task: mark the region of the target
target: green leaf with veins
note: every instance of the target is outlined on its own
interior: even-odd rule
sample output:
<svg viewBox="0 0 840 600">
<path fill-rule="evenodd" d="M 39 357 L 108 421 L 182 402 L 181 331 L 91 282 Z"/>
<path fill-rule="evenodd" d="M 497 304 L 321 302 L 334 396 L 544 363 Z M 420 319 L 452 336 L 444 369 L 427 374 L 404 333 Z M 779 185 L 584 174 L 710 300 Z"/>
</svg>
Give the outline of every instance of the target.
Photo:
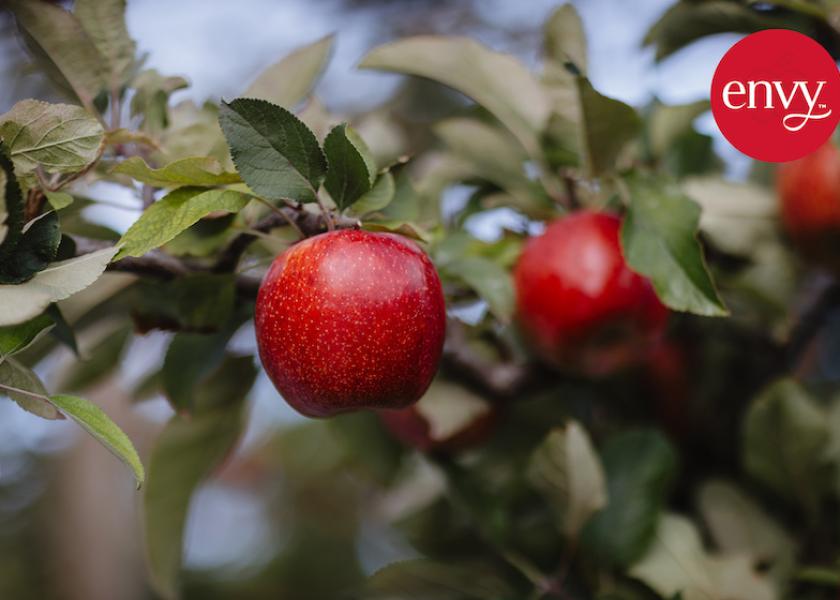
<svg viewBox="0 0 840 600">
<path fill-rule="evenodd" d="M 242 96 L 245 97 L 262 99 L 290 109 L 297 105 L 309 95 L 326 67 L 331 53 L 334 37 L 330 35 L 294 51 L 262 72 Z"/>
<path fill-rule="evenodd" d="M 339 210 L 345 209 L 371 190 L 376 176 L 376 164 L 365 143 L 346 123 L 333 128 L 324 140 L 324 151 L 327 159 L 328 167 L 324 185 Z"/>
<path fill-rule="evenodd" d="M 136 44 L 127 31 L 125 18 L 126 0 L 76 0 L 73 7 L 75 16 L 104 60 L 106 75 L 110 89 L 119 91 L 132 75 L 135 65 Z"/>
<path fill-rule="evenodd" d="M 183 187 L 173 191 L 147 208 L 138 220 L 128 229 L 119 242 L 121 246 L 120 251 L 116 258 L 118 260 L 127 256 L 139 256 L 166 243 L 202 218 L 213 212 L 222 211 L 234 213 L 245 207 L 252 197 L 237 191 L 217 189 L 208 190 L 195 187 Z"/>
<path fill-rule="evenodd" d="M 359 67 L 397 72 L 429 78 L 451 87 L 470 97 L 489 111 L 511 131 L 532 157 L 540 157 L 539 136 L 547 121 L 550 110 L 549 101 L 541 85 L 525 66 L 512 56 L 496 52 L 469 38 L 434 36 L 417 36 L 382 45 L 368 53 L 362 61 Z"/>
<path fill-rule="evenodd" d="M 20 239 L 10 256 L 0 265 L 0 284 L 18 284 L 29 280 L 38 272 L 42 270 L 55 259 L 61 237 L 57 212 L 51 211 L 30 222 L 24 230 Z"/>
<path fill-rule="evenodd" d="M 31 173 L 39 166 L 47 173 L 76 173 L 85 169 L 98 158 L 104 141 L 104 130 L 100 122 L 81 107 L 63 104 L 52 104 L 36 100 L 28 99 L 16 103 L 11 110 L 0 117 L 0 135 L 4 138 L 18 176 Z"/>
<path fill-rule="evenodd" d="M 242 181 L 238 173 L 226 172 L 214 157 L 190 157 L 177 160 L 157 169 L 150 168 L 141 157 L 131 157 L 117 165 L 111 172 L 115 174 L 125 174 L 142 183 L 157 187 L 170 188 L 185 186 L 209 187 L 237 183 Z"/>
<path fill-rule="evenodd" d="M 64 299 L 88 287 L 101 275 L 117 251 L 115 246 L 67 260 L 54 263 L 38 273 L 31 279 L 25 283 L 17 285 L 0 285 L 0 305 L 3 309 L 0 313 L 0 326 L 19 324 L 38 315 L 53 302 Z"/>
<path fill-rule="evenodd" d="M 55 79 L 59 85 L 70 88 L 88 110 L 93 111 L 93 101 L 100 91 L 107 87 L 103 58 L 75 16 L 58 6 L 47 2 L 33 2 L 29 0 L 9 0 L 9 5 L 21 29 L 25 32 L 27 45 L 36 57 L 46 62 L 45 71 Z"/>
<path fill-rule="evenodd" d="M 42 314 L 21 324 L 3 327 L 0 327 L 0 361 L 4 357 L 20 352 L 25 349 L 30 345 L 41 335 L 50 329 L 53 325 L 53 320 L 46 314 Z"/>
<path fill-rule="evenodd" d="M 629 207 L 621 229 L 621 239 L 624 256 L 632 269 L 650 278 L 659 297 L 668 308 L 707 316 L 724 316 L 729 313 L 719 296 L 706 266 L 701 245 L 697 237 L 701 208 L 672 183 L 637 174 L 624 178 L 629 194 Z"/>
<path fill-rule="evenodd" d="M 286 109 L 262 100 L 250 99 L 237 99 L 228 104 L 223 102 L 220 108 L 219 122 L 229 145 L 232 158 L 241 177 L 255 193 L 267 199 L 276 201 L 288 198 L 302 202 L 316 202 L 317 190 L 323 180 L 327 170 L 326 160 L 315 136 L 299 119 Z"/>
<path fill-rule="evenodd" d="M 130 468 L 134 475 L 139 490 L 145 479 L 144 469 L 136 450 L 127 435 L 96 405 L 80 397 L 65 395 L 54 395 L 49 398 L 50 402 L 60 409 L 62 413 L 71 418 Z"/>
<path fill-rule="evenodd" d="M 46 389 L 38 377 L 32 370 L 18 362 L 13 357 L 0 358 L 0 396 L 6 396 L 13 400 L 23 409 L 41 418 L 53 420 L 64 418 L 54 405 L 48 401 Z"/>
</svg>

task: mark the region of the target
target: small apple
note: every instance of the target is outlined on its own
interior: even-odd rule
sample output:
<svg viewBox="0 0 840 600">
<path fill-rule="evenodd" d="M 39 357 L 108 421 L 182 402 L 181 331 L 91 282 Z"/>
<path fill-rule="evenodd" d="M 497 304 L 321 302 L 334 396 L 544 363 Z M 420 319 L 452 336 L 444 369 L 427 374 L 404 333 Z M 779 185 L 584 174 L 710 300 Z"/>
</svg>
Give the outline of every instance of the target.
<svg viewBox="0 0 840 600">
<path fill-rule="evenodd" d="M 440 279 L 431 261 L 413 242 L 397 235 L 346 229 L 315 236 L 295 244 L 275 259 L 261 285 L 256 302 L 255 327 L 261 362 L 276 388 L 291 406 L 306 416 L 323 417 L 357 409 L 402 408 L 419 400 L 433 379 L 442 351 L 445 329 L 445 308 Z"/>
<path fill-rule="evenodd" d="M 398 410 L 380 410 L 378 414 L 385 427 L 391 435 L 404 444 L 424 452 L 437 451 L 453 452 L 463 450 L 480 444 L 488 438 L 497 423 L 499 410 L 494 404 L 458 385 L 438 380 L 418 402 L 410 407 Z"/>
<path fill-rule="evenodd" d="M 620 219 L 611 213 L 582 210 L 548 224 L 544 233 L 529 240 L 514 270 L 518 322 L 524 334 L 544 360 L 556 366 L 592 376 L 606 375 L 636 363 L 644 357 L 644 351 L 663 333 L 669 313 L 657 297 L 649 281 L 631 270 L 623 257 L 619 240 Z"/>
<path fill-rule="evenodd" d="M 819 264 L 840 271 L 840 150 L 829 141 L 814 152 L 800 159 L 780 166 L 777 173 L 777 186 L 781 203 L 781 213 L 783 226 L 793 242 L 803 255 Z"/>
</svg>

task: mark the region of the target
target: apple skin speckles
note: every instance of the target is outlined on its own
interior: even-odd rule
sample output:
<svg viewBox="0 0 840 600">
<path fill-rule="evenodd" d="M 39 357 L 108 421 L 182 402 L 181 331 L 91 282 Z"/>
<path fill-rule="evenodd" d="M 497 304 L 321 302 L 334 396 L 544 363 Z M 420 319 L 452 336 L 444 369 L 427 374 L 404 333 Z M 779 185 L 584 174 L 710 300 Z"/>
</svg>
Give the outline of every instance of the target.
<svg viewBox="0 0 840 600">
<path fill-rule="evenodd" d="M 260 286 L 255 312 L 255 328 L 261 361 L 274 386 L 291 406 L 308 417 L 324 417 L 360 409 L 405 408 L 418 400 L 429 386 L 435 374 L 442 351 L 445 332 L 445 304 L 439 277 L 431 261 L 414 243 L 396 235 L 347 229 L 318 235 L 294 245 L 276 258 Z"/>
<path fill-rule="evenodd" d="M 591 376 L 602 376 L 639 363 L 663 332 L 667 324 L 668 310 L 659 300 L 648 280 L 630 270 L 622 254 L 619 239 L 620 219 L 611 213 L 582 210 L 552 222 L 542 234 L 529 240 L 514 270 L 518 321 L 521 329 L 536 351 L 546 362 L 563 369 Z"/>
</svg>

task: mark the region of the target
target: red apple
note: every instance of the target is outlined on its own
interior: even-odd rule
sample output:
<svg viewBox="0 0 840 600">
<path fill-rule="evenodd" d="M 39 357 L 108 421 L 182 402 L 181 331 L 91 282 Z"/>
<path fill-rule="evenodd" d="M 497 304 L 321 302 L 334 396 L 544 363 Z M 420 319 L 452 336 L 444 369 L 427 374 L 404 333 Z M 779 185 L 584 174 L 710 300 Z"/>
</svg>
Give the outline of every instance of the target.
<svg viewBox="0 0 840 600">
<path fill-rule="evenodd" d="M 414 243 L 400 236 L 356 230 L 342 230 L 311 237 L 289 248 L 275 259 L 259 290 L 255 312 L 255 329 L 261 360 L 270 379 L 289 404 L 305 416 L 322 417 L 364 408 L 403 408 L 421 398 L 435 374 L 442 350 L 445 330 L 445 308 L 440 279 L 430 260 Z"/>
<path fill-rule="evenodd" d="M 529 240 L 515 268 L 515 281 L 518 321 L 523 332 L 540 356 L 553 365 L 590 375 L 604 375 L 636 363 L 644 357 L 644 351 L 663 333 L 669 313 L 657 297 L 649 281 L 630 270 L 622 254 L 619 240 L 620 218 L 605 212 L 579 211 L 550 223 L 544 233 Z"/>
<path fill-rule="evenodd" d="M 458 385 L 437 380 L 418 402 L 410 407 L 398 410 L 384 410 L 377 412 L 385 427 L 391 435 L 404 444 L 422 451 L 460 451 L 480 444 L 488 438 L 497 423 L 499 411 L 495 405 Z"/>
<path fill-rule="evenodd" d="M 840 271 L 840 151 L 829 141 L 817 150 L 801 159 L 780 166 L 777 173 L 777 186 L 781 202 L 781 215 L 785 230 L 802 254 L 818 263 Z"/>
</svg>

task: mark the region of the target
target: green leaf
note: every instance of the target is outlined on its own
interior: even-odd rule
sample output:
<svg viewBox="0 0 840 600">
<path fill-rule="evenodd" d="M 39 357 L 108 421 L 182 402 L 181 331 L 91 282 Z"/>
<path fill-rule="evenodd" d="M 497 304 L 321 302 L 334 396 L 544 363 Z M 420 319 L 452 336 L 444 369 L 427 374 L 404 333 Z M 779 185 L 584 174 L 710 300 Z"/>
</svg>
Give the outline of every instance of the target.
<svg viewBox="0 0 840 600">
<path fill-rule="evenodd" d="M 371 190 L 376 176 L 376 165 L 367 147 L 361 138 L 346 124 L 341 124 L 333 128 L 326 138 L 324 144 L 324 150 L 328 164 L 328 168 L 324 185 L 339 210 L 345 209 Z"/>
<path fill-rule="evenodd" d="M 393 175 L 388 171 L 379 175 L 379 176 L 371 189 L 352 204 L 351 209 L 354 214 L 362 216 L 367 214 L 376 212 L 388 206 L 394 198 L 396 188 Z"/>
<path fill-rule="evenodd" d="M 51 207 L 57 211 L 69 206 L 75 201 L 71 194 L 65 192 L 51 191 L 43 191 Z"/>
<path fill-rule="evenodd" d="M 66 320 L 57 304 L 53 303 L 47 309 L 45 314 L 51 318 L 55 326 L 51 331 L 51 335 L 70 349 L 79 358 L 79 352 L 76 338 L 74 330 Z"/>
<path fill-rule="evenodd" d="M 754 558 L 754 562 L 770 566 L 768 571 L 780 583 L 786 582 L 791 575 L 795 566 L 796 544 L 792 536 L 757 503 L 734 485 L 720 481 L 710 481 L 702 486 L 698 495 L 699 509 L 717 547 L 724 552 L 736 554 L 746 554 Z"/>
<path fill-rule="evenodd" d="M 23 229 L 24 209 L 22 192 L 15 175 L 13 163 L 7 154 L 9 147 L 0 139 L 0 190 L 3 190 L 0 194 L 0 261 L 8 257 L 18 242 Z"/>
<path fill-rule="evenodd" d="M 9 5 L 20 27 L 27 35 L 27 42 L 37 57 L 48 60 L 47 72 L 56 75 L 61 83 L 69 87 L 89 111 L 94 112 L 93 101 L 99 92 L 106 87 L 106 80 L 103 68 L 103 58 L 77 19 L 61 7 L 48 2 L 25 0 L 10 0 Z"/>
<path fill-rule="evenodd" d="M 437 441 L 445 441 L 454 437 L 459 433 L 465 431 L 474 423 L 491 412 L 493 408 L 485 399 L 461 385 L 438 378 L 432 383 L 427 391 L 414 406 L 417 413 L 423 417 L 428 426 L 428 434 L 431 439 Z"/>
<path fill-rule="evenodd" d="M 117 252 L 117 247 L 101 250 L 72 259 L 54 263 L 37 274 L 27 282 L 19 285 L 0 285 L 0 306 L 4 307 L 0 314 L 0 326 L 13 325 L 23 322 L 36 316 L 44 311 L 50 303 L 67 298 L 91 285 L 104 271 L 107 265 Z"/>
<path fill-rule="evenodd" d="M 827 488 L 831 472 L 827 459 L 829 436 L 828 416 L 798 383 L 790 379 L 782 379 L 773 384 L 756 397 L 749 408 L 744 421 L 742 459 L 745 470 L 754 478 L 785 498 L 796 501 L 813 515 L 817 512 L 822 497 Z"/>
<path fill-rule="evenodd" d="M 244 428 L 244 404 L 241 397 L 229 399 L 227 404 L 191 416 L 177 415 L 172 418 L 161 433 L 152 451 L 149 466 L 149 475 L 144 500 L 146 545 L 153 582 L 158 592 L 165 598 L 177 598 L 178 581 L 182 560 L 183 536 L 191 499 L 198 486 L 214 472 L 233 449 Z M 241 381 L 239 385 L 252 383 L 253 376 L 251 382 Z"/>
<path fill-rule="evenodd" d="M 716 34 L 733 32 L 748 33 L 775 28 L 798 29 L 802 28 L 801 22 L 786 11 L 775 17 L 764 11 L 755 10 L 752 6 L 728 0 L 715 0 L 700 2 L 682 0 L 672 5 L 649 30 L 644 39 L 644 44 L 656 46 L 656 61 L 664 59 L 682 48 L 703 37 Z"/>
<path fill-rule="evenodd" d="M 151 69 L 140 72 L 132 81 L 131 86 L 135 91 L 130 103 L 130 113 L 132 117 L 142 116 L 142 130 L 157 133 L 170 125 L 168 105 L 170 95 L 180 89 L 188 87 L 188 83 L 183 77 L 164 76 L 155 70 Z M 172 134 L 183 136 L 184 131 L 173 131 Z M 195 153 L 200 152 L 200 148 L 193 147 L 190 152 Z"/>
<path fill-rule="evenodd" d="M 138 489 L 143 484 L 145 477 L 144 469 L 139 457 L 131 441 L 121 429 L 96 405 L 82 398 L 66 395 L 52 395 L 49 400 L 64 413 L 76 422 L 130 468 L 134 474 Z"/>
<path fill-rule="evenodd" d="M 142 183 L 148 184 L 156 187 L 169 188 L 184 186 L 209 187 L 242 182 L 237 173 L 226 172 L 216 159 L 211 157 L 190 157 L 177 160 L 160 168 L 154 169 L 148 166 L 141 157 L 132 157 L 120 163 L 113 169 L 111 173 L 127 175 Z"/>
<path fill-rule="evenodd" d="M 18 284 L 30 279 L 38 272 L 46 268 L 49 263 L 55 259 L 61 238 L 57 213 L 51 211 L 28 223 L 12 253 L 0 266 L 0 284 Z"/>
<path fill-rule="evenodd" d="M 518 60 L 509 55 L 497 53 L 471 39 L 456 37 L 418 36 L 386 44 L 371 51 L 362 61 L 360 67 L 404 73 L 429 78 L 458 90 L 482 105 L 512 132 L 533 158 L 540 155 L 539 135 L 548 120 L 550 109 L 549 101 L 538 81 Z"/>
<path fill-rule="evenodd" d="M 0 359 L 0 395 L 7 396 L 17 403 L 20 407 L 29 412 L 45 419 L 55 420 L 64 418 L 53 404 L 49 402 L 46 389 L 36 374 L 30 369 L 11 358 Z M 9 387 L 21 391 L 10 390 Z"/>
<path fill-rule="evenodd" d="M 706 316 L 723 316 L 729 313 L 718 295 L 706 266 L 697 234 L 700 212 L 699 206 L 672 184 L 636 175 L 625 178 L 630 196 L 630 204 L 621 229 L 621 240 L 625 258 L 632 269 L 650 278 L 659 297 L 670 308 Z"/>
<path fill-rule="evenodd" d="M 552 430 L 534 453 L 530 461 L 527 474 L 532 485 L 541 492 L 550 504 L 562 533 L 572 539 L 576 539 L 578 534 L 594 513 L 603 508 L 607 502 L 606 478 L 600 461 L 585 430 L 576 421 L 567 423 L 565 428 Z"/>
<path fill-rule="evenodd" d="M 509 322 L 513 316 L 514 302 L 513 284 L 509 272 L 501 266 L 493 261 L 479 257 L 466 257 L 457 259 L 443 265 L 443 271 L 450 276 L 461 280 L 487 302 L 490 309 L 496 317 L 505 322 Z"/>
<path fill-rule="evenodd" d="M 198 383 L 219 367 L 225 357 L 225 348 L 234 331 L 227 329 L 215 334 L 207 335 L 191 333 L 178 333 L 173 339 L 166 353 L 161 373 L 161 383 L 168 399 L 176 411 L 193 411 L 195 407 L 195 391 Z"/>
<path fill-rule="evenodd" d="M 398 234 L 420 242 L 429 242 L 428 234 L 414 224 L 406 221 L 385 219 L 378 221 L 367 221 L 362 224 L 362 228 L 369 231 L 381 232 Z"/>
<path fill-rule="evenodd" d="M 693 130 L 693 123 L 696 118 L 710 109 L 710 102 L 706 100 L 699 100 L 689 104 L 675 105 L 655 104 L 648 119 L 647 128 L 647 136 L 652 154 L 656 157 L 665 157 L 668 151 L 680 137 Z"/>
<path fill-rule="evenodd" d="M 684 600 L 707 600 L 711 599 L 744 600 L 775 600 L 780 596 L 764 575 L 758 572 L 748 556 L 711 556 L 704 551 L 699 532 L 689 520 L 675 515 L 664 515 L 658 524 L 655 542 L 643 558 L 630 569 L 629 574 L 645 583 L 664 598 L 670 598 L 680 594 Z"/>
<path fill-rule="evenodd" d="M 614 169 L 619 153 L 624 147 L 641 129 L 641 120 L 634 109 L 621 101 L 607 97 L 596 91 L 586 77 L 576 77 L 576 84 L 580 111 L 579 134 L 579 146 L 582 164 L 587 174 L 594 177 Z"/>
<path fill-rule="evenodd" d="M 516 597 L 515 590 L 500 576 L 497 568 L 477 562 L 457 563 L 440 563 L 425 559 L 415 559 L 390 564 L 369 578 L 363 598 L 367 600 L 497 600 Z"/>
<path fill-rule="evenodd" d="M 202 218 L 215 211 L 237 212 L 246 206 L 252 197 L 241 192 L 217 189 L 210 190 L 194 187 L 183 187 L 173 191 L 147 208 L 138 220 L 128 229 L 119 242 L 121 246 L 120 251 L 116 258 L 118 260 L 127 256 L 140 256 L 166 243 Z"/>
<path fill-rule="evenodd" d="M 119 90 L 128 80 L 133 73 L 135 62 L 136 44 L 130 36 L 126 26 L 125 18 L 126 0 L 77 0 L 74 4 L 74 13 L 101 56 L 104 60 L 104 64 L 110 89 Z"/>
<path fill-rule="evenodd" d="M 608 490 L 608 505 L 591 518 L 583 532 L 584 545 L 604 563 L 625 567 L 637 560 L 649 547 L 655 534 L 660 513 L 664 507 L 668 490 L 677 470 L 677 456 L 667 440 L 658 432 L 651 430 L 636 430 L 620 434 L 608 441 L 602 452 L 602 460 L 607 474 Z"/>
<path fill-rule="evenodd" d="M 330 57 L 334 36 L 328 36 L 294 51 L 262 72 L 242 96 L 246 97 L 262 99 L 290 109 L 297 105 L 309 95 L 326 67 Z"/>
<path fill-rule="evenodd" d="M 11 110 L 0 117 L 0 134 L 4 139 L 19 176 L 33 172 L 39 165 L 48 173 L 75 173 L 83 170 L 98 158 L 104 139 L 104 131 L 101 124 L 82 107 L 63 104 L 52 104 L 36 100 L 28 99 L 16 103 Z"/>
<path fill-rule="evenodd" d="M 53 320 L 47 314 L 42 314 L 26 322 L 16 325 L 4 327 L 0 327 L 0 361 L 4 357 L 17 353 L 25 349 L 30 345 L 41 335 L 47 331 L 53 326 Z"/>
<path fill-rule="evenodd" d="M 255 193 L 267 199 L 278 200 L 287 198 L 303 202 L 313 202 L 327 169 L 326 160 L 313 133 L 296 117 L 286 109 L 262 100 L 239 98 L 228 104 L 223 102 L 220 108 L 219 122 L 229 145 L 232 158 L 241 177 Z"/>
<path fill-rule="evenodd" d="M 555 11 L 546 23 L 544 33 L 545 45 L 544 52 L 548 63 L 547 68 L 567 70 L 566 64 L 572 64 L 578 72 L 583 73 L 587 72 L 587 43 L 580 16 L 572 4 L 564 4 Z"/>
</svg>

